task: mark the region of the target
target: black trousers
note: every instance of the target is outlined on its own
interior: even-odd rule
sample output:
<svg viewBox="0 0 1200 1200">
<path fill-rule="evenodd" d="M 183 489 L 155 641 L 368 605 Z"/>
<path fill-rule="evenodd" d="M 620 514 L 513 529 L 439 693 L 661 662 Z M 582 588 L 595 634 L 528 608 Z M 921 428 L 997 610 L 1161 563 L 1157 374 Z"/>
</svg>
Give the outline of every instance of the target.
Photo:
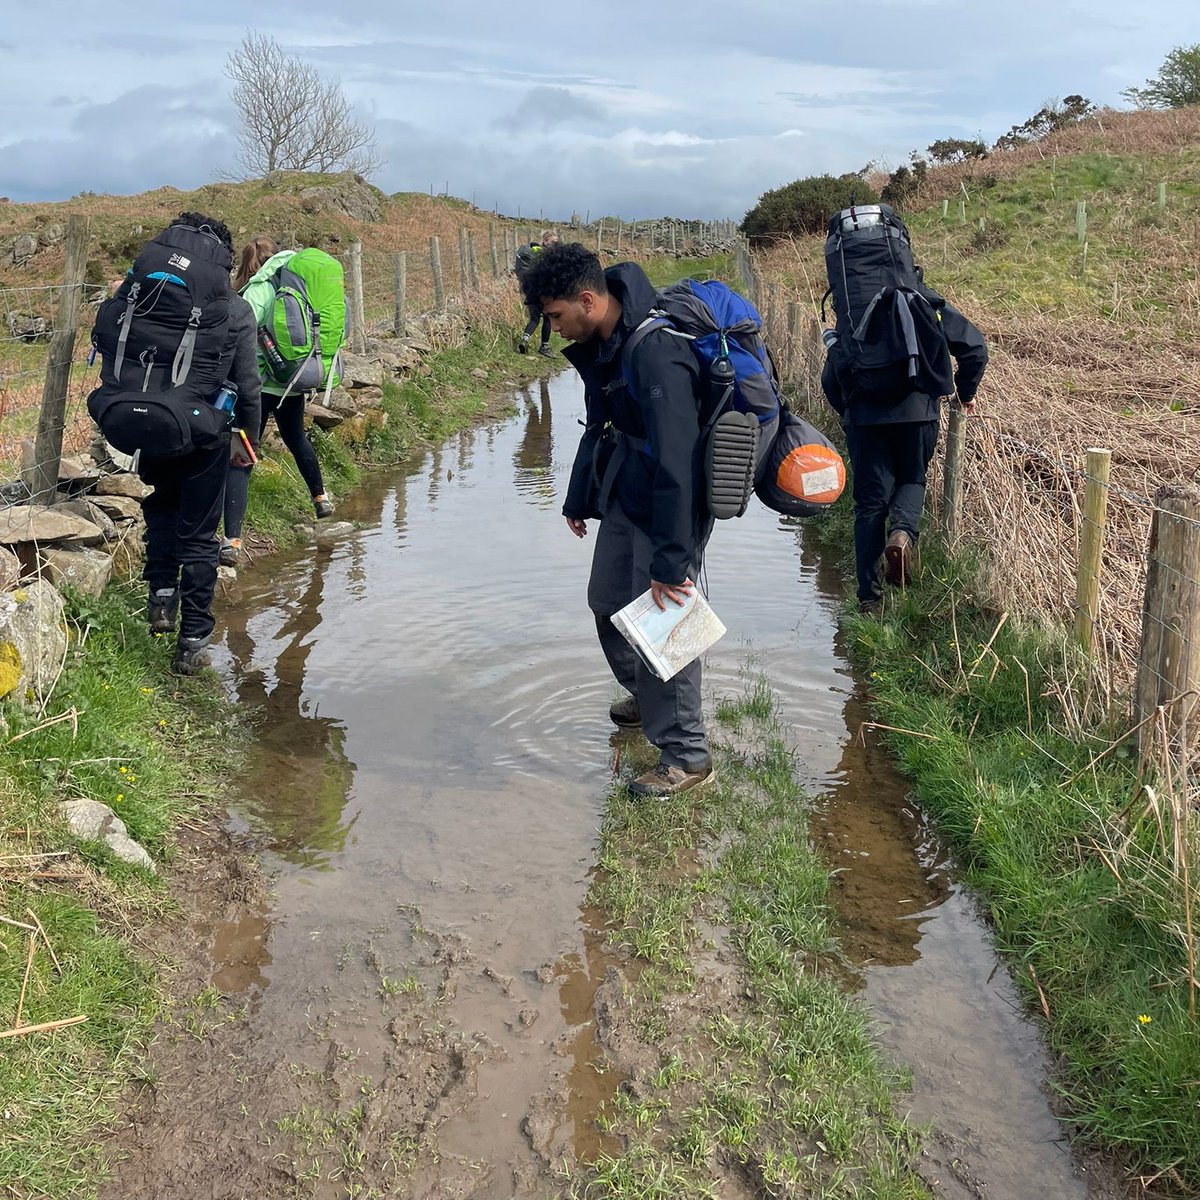
<svg viewBox="0 0 1200 1200">
<path fill-rule="evenodd" d="M 264 391 L 262 395 L 262 411 L 259 443 L 265 433 L 268 420 L 273 413 L 282 438 L 294 458 L 303 480 L 314 498 L 324 492 L 323 479 L 316 453 L 304 430 L 306 396 L 293 394 L 280 404 L 281 397 Z M 251 467 L 237 467 L 230 464 L 224 506 L 224 537 L 240 539 L 247 505 L 249 481 Z"/>
<path fill-rule="evenodd" d="M 155 491 L 142 502 L 146 526 L 146 555 L 143 576 L 152 591 L 178 587 L 180 592 L 180 636 L 191 639 L 208 639 L 215 625 L 211 610 L 217 575 L 218 542 L 214 539 L 221 515 L 230 445 L 226 437 L 216 448 L 195 451 L 181 458 L 141 459 L 138 473 Z"/>
<path fill-rule="evenodd" d="M 530 304 L 526 306 L 530 315 L 524 331 L 524 337 L 527 339 L 531 337 L 540 319 L 541 321 L 541 345 L 549 344 L 551 333 L 550 320 L 543 315 L 540 305 Z"/>
<path fill-rule="evenodd" d="M 661 750 L 660 762 L 689 771 L 705 770 L 712 763 L 702 710 L 702 661 L 699 657 L 666 682 L 657 678 L 611 621 L 610 616 L 647 590 L 652 582 L 649 568 L 654 546 L 649 536 L 630 521 L 619 504 L 613 501 L 599 523 L 588 587 L 588 602 L 593 614 L 602 650 L 616 680 L 638 699 L 646 739 Z M 697 553 L 702 556 L 711 528 L 711 521 L 699 532 Z M 693 564 L 692 580 L 699 578 L 699 564 Z"/>
<path fill-rule="evenodd" d="M 927 469 L 936 448 L 939 426 L 937 421 L 868 425 L 846 425 L 846 435 L 853 472 L 853 496 L 855 507 L 855 551 L 858 600 L 876 600 L 882 592 L 880 568 L 888 532 L 903 530 L 916 542 L 926 489 Z"/>
</svg>

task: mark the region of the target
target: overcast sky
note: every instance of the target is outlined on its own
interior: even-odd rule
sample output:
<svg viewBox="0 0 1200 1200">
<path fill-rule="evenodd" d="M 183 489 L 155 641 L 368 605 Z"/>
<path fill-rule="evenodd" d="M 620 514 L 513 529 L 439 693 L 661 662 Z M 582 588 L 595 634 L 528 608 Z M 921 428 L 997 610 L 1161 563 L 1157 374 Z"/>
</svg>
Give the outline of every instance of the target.
<svg viewBox="0 0 1200 1200">
<path fill-rule="evenodd" d="M 763 191 L 804 175 L 855 170 L 874 158 L 897 164 L 938 137 L 996 137 L 1053 98 L 1080 92 L 1099 104 L 1120 104 L 1121 89 L 1145 82 L 1174 46 L 1200 40 L 1196 0 L 859 0 L 842 5 L 804 0 L 652 2 L 563 6 L 310 0 L 212 0 L 195 7 L 152 0 L 0 0 L 0 193 L 15 200 L 64 199 L 82 190 L 128 194 L 164 184 L 193 187 L 234 168 L 236 120 L 222 66 L 251 23 L 341 82 L 360 115 L 374 122 L 385 164 L 373 180 L 387 191 L 444 189 L 511 214 L 653 216 L 740 217 Z"/>
</svg>

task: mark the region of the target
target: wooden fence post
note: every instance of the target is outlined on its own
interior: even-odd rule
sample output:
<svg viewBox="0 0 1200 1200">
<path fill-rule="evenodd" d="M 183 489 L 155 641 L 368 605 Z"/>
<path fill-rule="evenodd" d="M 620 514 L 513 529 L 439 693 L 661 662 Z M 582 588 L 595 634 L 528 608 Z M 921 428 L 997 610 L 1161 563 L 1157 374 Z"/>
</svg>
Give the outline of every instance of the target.
<svg viewBox="0 0 1200 1200">
<path fill-rule="evenodd" d="M 596 250 L 597 256 L 602 252 L 602 248 L 604 225 L 604 220 L 602 217 L 597 224 Z"/>
<path fill-rule="evenodd" d="M 500 272 L 498 250 L 495 234 L 495 227 L 494 222 L 489 222 L 488 228 L 489 244 L 489 249 L 492 274 L 493 278 L 500 278 Z"/>
<path fill-rule="evenodd" d="M 480 289 L 477 255 L 476 234 L 472 231 L 467 234 L 467 258 L 470 290 L 477 293 Z"/>
<path fill-rule="evenodd" d="M 952 403 L 950 407 L 947 440 L 943 471 L 943 525 L 946 542 L 952 549 L 960 536 L 963 489 L 963 461 L 965 442 L 966 415 L 957 403 Z"/>
<path fill-rule="evenodd" d="M 790 300 L 787 305 L 787 372 L 789 382 L 795 382 L 799 379 L 800 353 L 800 306 L 798 301 Z"/>
<path fill-rule="evenodd" d="M 350 329 L 347 342 L 352 352 L 362 354 L 366 352 L 366 337 L 362 267 L 362 242 L 355 238 L 351 243 L 348 253 L 348 268 L 349 280 L 348 295 L 350 323 Z"/>
<path fill-rule="evenodd" d="M 467 260 L 467 232 L 465 227 L 459 226 L 459 262 L 460 266 L 459 285 L 460 298 L 465 300 L 467 291 L 467 279 L 468 275 Z"/>
<path fill-rule="evenodd" d="M 68 220 L 64 284 L 59 296 L 53 331 L 48 352 L 47 368 L 34 448 L 34 463 L 30 481 L 33 504 L 53 504 L 56 496 L 72 363 L 78 328 L 78 313 L 84 283 L 90 234 L 90 219 L 84 216 L 72 215 Z"/>
<path fill-rule="evenodd" d="M 395 259 L 396 287 L 394 323 L 394 333 L 397 338 L 405 336 L 406 330 L 406 287 L 407 265 L 406 252 L 401 251 L 396 254 Z"/>
<path fill-rule="evenodd" d="M 1200 688 L 1200 486 L 1188 483 L 1163 485 L 1157 492 L 1150 536 L 1144 606 L 1135 693 L 1135 722 L 1144 722 L 1161 707 L 1170 738 L 1180 747 L 1196 739 L 1197 692 Z M 1155 722 L 1148 722 L 1140 730 L 1139 745 L 1144 756 L 1155 743 Z"/>
<path fill-rule="evenodd" d="M 435 236 L 430 236 L 430 247 L 431 267 L 433 279 L 435 307 L 439 312 L 445 309 L 445 294 L 443 280 L 439 238 Z"/>
<path fill-rule="evenodd" d="M 619 219 L 617 224 L 616 245 L 616 254 L 618 258 L 620 256 L 622 248 L 623 232 L 623 223 Z"/>
<path fill-rule="evenodd" d="M 1099 448 L 1089 448 L 1086 453 L 1086 482 L 1077 573 L 1075 639 L 1086 653 L 1091 653 L 1098 612 L 1104 531 L 1109 490 L 1111 450 Z"/>
</svg>

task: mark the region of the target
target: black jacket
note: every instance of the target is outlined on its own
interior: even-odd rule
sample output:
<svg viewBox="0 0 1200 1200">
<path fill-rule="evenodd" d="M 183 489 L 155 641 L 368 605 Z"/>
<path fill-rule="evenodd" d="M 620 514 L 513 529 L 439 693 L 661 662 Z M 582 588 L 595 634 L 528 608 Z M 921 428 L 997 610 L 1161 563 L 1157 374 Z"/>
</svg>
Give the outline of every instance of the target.
<svg viewBox="0 0 1200 1200">
<path fill-rule="evenodd" d="M 247 301 L 235 294 L 230 301 L 229 334 L 234 343 L 234 351 L 229 376 L 239 391 L 234 413 L 237 426 L 244 430 L 252 445 L 257 447 L 261 421 L 261 379 L 257 365 L 257 323 L 253 309 Z"/>
<path fill-rule="evenodd" d="M 844 425 L 869 425 L 935 421 L 940 420 L 940 398 L 915 392 L 897 404 L 885 405 L 847 403 L 834 368 L 833 359 L 836 348 L 826 357 L 821 379 L 822 388 L 829 403 L 840 415 Z M 967 404 L 974 399 L 988 362 L 988 351 L 982 334 L 963 314 L 947 302 L 941 310 L 942 326 L 951 353 L 955 360 L 955 387 L 960 403 Z"/>
<path fill-rule="evenodd" d="M 587 409 L 586 428 L 574 463 L 563 512 L 568 518 L 604 517 L 596 507 L 593 454 L 608 425 L 625 439 L 617 438 L 615 473 L 608 504 L 619 503 L 629 519 L 652 538 L 654 549 L 650 569 L 652 579 L 669 584 L 681 583 L 695 567 L 697 548 L 708 529 L 703 509 L 703 469 L 700 433 L 701 373 L 688 341 L 662 329 L 650 331 L 635 347 L 629 365 L 631 388 L 623 381 L 621 344 L 646 317 L 657 293 L 639 265 L 622 262 L 605 271 L 608 288 L 623 308 L 612 337 L 603 342 L 596 338 L 568 347 L 564 353 L 583 379 Z"/>
</svg>

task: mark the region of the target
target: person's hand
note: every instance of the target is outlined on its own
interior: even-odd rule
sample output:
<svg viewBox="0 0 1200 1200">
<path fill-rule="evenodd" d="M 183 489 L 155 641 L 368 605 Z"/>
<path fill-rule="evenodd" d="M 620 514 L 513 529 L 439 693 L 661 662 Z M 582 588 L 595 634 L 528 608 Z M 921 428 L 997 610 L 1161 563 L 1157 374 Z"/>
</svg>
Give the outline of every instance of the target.
<svg viewBox="0 0 1200 1200">
<path fill-rule="evenodd" d="M 959 407 L 965 415 L 970 416 L 974 414 L 978 403 L 974 400 L 964 403 L 960 401 Z"/>
<path fill-rule="evenodd" d="M 241 439 L 235 436 L 230 442 L 230 462 L 232 466 L 243 469 L 252 467 L 253 463 Z"/>
<path fill-rule="evenodd" d="M 651 591 L 654 602 L 659 609 L 665 611 L 666 606 L 664 601 L 668 599 L 679 606 L 683 606 L 694 589 L 693 583 L 688 577 L 681 584 L 671 585 L 652 580 L 651 585 Z"/>
<path fill-rule="evenodd" d="M 585 520 L 567 517 L 566 522 L 569 529 L 577 538 L 584 538 L 587 533 L 587 526 Z"/>
</svg>

